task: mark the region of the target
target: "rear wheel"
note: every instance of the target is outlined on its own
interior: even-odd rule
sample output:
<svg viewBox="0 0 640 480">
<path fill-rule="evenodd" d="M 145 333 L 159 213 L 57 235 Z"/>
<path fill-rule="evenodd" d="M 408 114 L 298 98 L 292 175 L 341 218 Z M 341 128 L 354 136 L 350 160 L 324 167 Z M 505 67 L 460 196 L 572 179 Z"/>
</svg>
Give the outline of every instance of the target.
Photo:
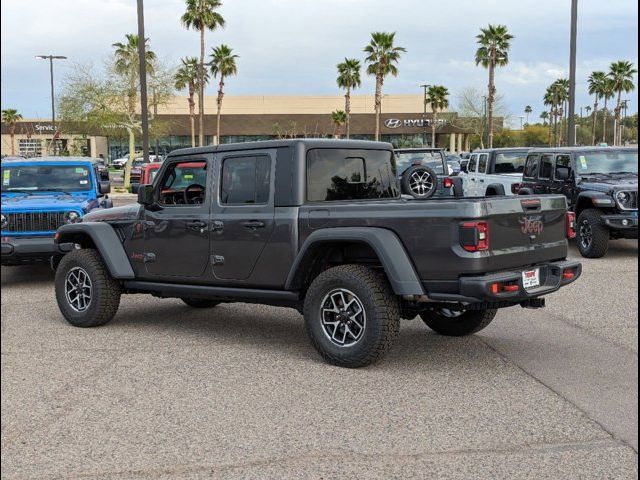
<svg viewBox="0 0 640 480">
<path fill-rule="evenodd" d="M 496 316 L 497 309 L 473 310 L 457 310 L 446 308 L 439 308 L 420 313 L 422 319 L 427 326 L 441 335 L 452 336 L 464 336 L 476 333 L 488 326 Z"/>
<path fill-rule="evenodd" d="M 121 294 L 121 287 L 118 281 L 111 277 L 98 252 L 93 249 L 78 249 L 70 252 L 63 257 L 58 266 L 55 278 L 55 291 L 57 303 L 63 315 L 70 324 L 79 327 L 93 327 L 102 325 L 110 321 L 118 310 Z"/>
<path fill-rule="evenodd" d="M 578 228 L 577 243 L 578 249 L 583 257 L 590 258 L 601 258 L 607 253 L 609 244 L 609 231 L 602 221 L 602 213 L 596 209 L 586 209 L 581 212 L 578 218 Z"/>
<path fill-rule="evenodd" d="M 187 305 L 194 308 L 211 308 L 217 306 L 220 302 L 212 300 L 205 299 L 191 298 L 186 297 L 180 299 Z"/>
<path fill-rule="evenodd" d="M 306 294 L 304 308 L 305 328 L 314 347 L 327 362 L 338 366 L 354 368 L 368 365 L 380 359 L 389 349 L 398 335 L 400 315 L 398 301 L 387 280 L 383 274 L 361 265 L 343 265 L 328 269 L 319 275 L 312 283 Z"/>
</svg>

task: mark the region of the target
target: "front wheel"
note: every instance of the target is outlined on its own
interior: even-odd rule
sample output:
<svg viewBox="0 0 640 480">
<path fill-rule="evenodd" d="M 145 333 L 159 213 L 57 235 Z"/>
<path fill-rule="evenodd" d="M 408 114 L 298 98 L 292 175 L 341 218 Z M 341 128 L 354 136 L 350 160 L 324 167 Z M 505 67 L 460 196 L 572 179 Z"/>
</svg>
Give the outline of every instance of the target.
<svg viewBox="0 0 640 480">
<path fill-rule="evenodd" d="M 109 273 L 99 253 L 93 249 L 78 249 L 70 252 L 63 257 L 58 266 L 55 277 L 55 289 L 56 299 L 61 312 L 67 321 L 71 324 L 78 327 L 93 327 L 102 325 L 110 321 L 118 310 L 121 294 L 121 286 Z"/>
<path fill-rule="evenodd" d="M 497 313 L 497 309 L 473 310 L 456 310 L 445 308 L 439 308 L 423 312 L 420 315 L 425 324 L 430 328 L 439 334 L 447 336 L 464 336 L 476 333 L 488 326 L 493 320 Z"/>
<path fill-rule="evenodd" d="M 607 253 L 609 244 L 609 230 L 604 224 L 601 217 L 602 215 L 600 211 L 596 209 L 586 209 L 581 212 L 578 218 L 578 228 L 577 243 L 578 249 L 583 257 L 590 258 L 601 258 Z"/>
<path fill-rule="evenodd" d="M 361 265 L 343 265 L 328 269 L 315 278 L 307 292 L 304 305 L 305 328 L 314 347 L 326 361 L 337 366 L 353 368 L 365 366 L 379 360 L 389 349 L 398 335 L 399 331 L 400 312 L 397 298 L 383 274 Z"/>
</svg>

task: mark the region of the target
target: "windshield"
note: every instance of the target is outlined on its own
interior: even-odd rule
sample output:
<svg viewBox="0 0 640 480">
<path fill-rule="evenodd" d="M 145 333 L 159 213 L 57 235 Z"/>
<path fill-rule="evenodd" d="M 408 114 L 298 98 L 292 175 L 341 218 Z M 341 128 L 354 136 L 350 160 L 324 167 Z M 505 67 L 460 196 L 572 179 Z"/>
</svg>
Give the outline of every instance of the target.
<svg viewBox="0 0 640 480">
<path fill-rule="evenodd" d="M 638 151 L 599 151 L 595 152 L 584 152 L 576 155 L 576 167 L 577 171 L 580 175 L 584 175 L 601 173 L 605 174 L 624 173 L 638 173 Z"/>
<path fill-rule="evenodd" d="M 90 173 L 90 168 L 85 166 L 59 165 L 40 166 L 2 166 L 2 192 L 23 191 L 29 192 L 46 191 L 62 191 L 66 192 L 77 191 L 88 191 L 92 189 Z"/>
<path fill-rule="evenodd" d="M 413 165 L 420 165 L 427 166 L 434 170 L 437 174 L 441 174 L 444 172 L 443 165 L 443 157 L 441 151 L 426 152 L 413 151 L 409 152 L 397 152 L 396 156 L 397 158 L 396 164 L 398 174 L 401 174 Z"/>
<path fill-rule="evenodd" d="M 505 173 L 523 173 L 527 154 L 526 150 L 519 152 L 500 152 L 495 155 L 495 162 L 494 173 L 498 174 Z"/>
</svg>

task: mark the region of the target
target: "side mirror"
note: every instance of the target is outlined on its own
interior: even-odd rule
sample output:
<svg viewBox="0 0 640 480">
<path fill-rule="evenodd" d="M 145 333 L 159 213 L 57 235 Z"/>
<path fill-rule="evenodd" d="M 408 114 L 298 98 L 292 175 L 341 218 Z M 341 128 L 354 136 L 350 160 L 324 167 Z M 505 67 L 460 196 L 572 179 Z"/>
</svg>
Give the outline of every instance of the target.
<svg viewBox="0 0 640 480">
<path fill-rule="evenodd" d="M 137 189 L 138 197 L 138 203 L 145 206 L 149 206 L 155 203 L 154 198 L 154 192 L 152 184 L 139 184 Z"/>
<path fill-rule="evenodd" d="M 555 175 L 557 180 L 568 180 L 570 177 L 570 169 L 566 167 L 558 167 L 557 166 Z"/>
<path fill-rule="evenodd" d="M 98 184 L 98 192 L 101 194 L 107 194 L 111 192 L 111 185 L 110 181 L 100 181 Z"/>
</svg>

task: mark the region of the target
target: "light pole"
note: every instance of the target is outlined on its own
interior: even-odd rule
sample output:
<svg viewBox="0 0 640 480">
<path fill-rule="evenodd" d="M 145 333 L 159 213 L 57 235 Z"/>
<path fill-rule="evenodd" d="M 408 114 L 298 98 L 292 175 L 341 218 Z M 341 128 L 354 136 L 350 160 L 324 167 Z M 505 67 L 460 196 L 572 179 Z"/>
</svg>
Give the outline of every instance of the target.
<svg viewBox="0 0 640 480">
<path fill-rule="evenodd" d="M 55 127 L 55 113 L 54 92 L 54 88 L 53 65 L 53 60 L 63 60 L 68 58 L 66 56 L 56 55 L 38 55 L 34 58 L 40 59 L 49 60 L 50 66 L 50 77 L 51 99 L 51 103 L 52 121 Z"/>
<path fill-rule="evenodd" d="M 567 146 L 575 146 L 575 104 L 576 82 L 576 53 L 577 31 L 577 18 L 578 0 L 571 0 L 571 16 L 570 39 L 569 84 L 568 113 L 568 131 Z"/>
<path fill-rule="evenodd" d="M 146 69 L 146 55 L 145 50 L 146 44 L 146 40 L 144 32 L 144 13 L 143 0 L 137 0 L 138 34 L 138 49 L 139 61 L 141 110 L 141 120 L 144 162 L 148 164 L 149 158 L 149 140 L 148 117 L 147 86 Z"/>
<path fill-rule="evenodd" d="M 424 89 L 423 90 L 424 94 L 423 106 L 423 110 L 424 134 L 424 138 L 423 145 L 427 147 L 427 138 L 428 134 L 427 121 L 427 90 L 431 85 L 427 84 L 423 84 L 419 86 Z"/>
</svg>

